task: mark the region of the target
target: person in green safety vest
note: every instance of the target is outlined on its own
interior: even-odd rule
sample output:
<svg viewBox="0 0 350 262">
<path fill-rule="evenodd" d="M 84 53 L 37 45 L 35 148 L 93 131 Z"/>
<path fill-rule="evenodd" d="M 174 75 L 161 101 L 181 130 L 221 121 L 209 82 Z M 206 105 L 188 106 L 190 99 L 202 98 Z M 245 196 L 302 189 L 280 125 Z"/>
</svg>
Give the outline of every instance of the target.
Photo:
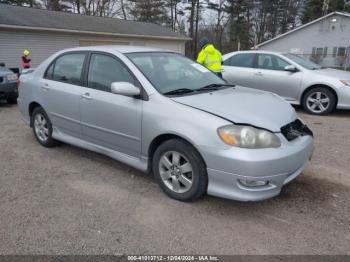
<svg viewBox="0 0 350 262">
<path fill-rule="evenodd" d="M 220 77 L 222 77 L 221 69 L 222 65 L 222 56 L 221 52 L 216 49 L 213 44 L 211 44 L 208 38 L 204 36 L 199 42 L 199 46 L 201 50 L 198 55 L 197 59 L 197 63 L 198 63 L 204 66 L 208 69 L 216 74 Z"/>
</svg>

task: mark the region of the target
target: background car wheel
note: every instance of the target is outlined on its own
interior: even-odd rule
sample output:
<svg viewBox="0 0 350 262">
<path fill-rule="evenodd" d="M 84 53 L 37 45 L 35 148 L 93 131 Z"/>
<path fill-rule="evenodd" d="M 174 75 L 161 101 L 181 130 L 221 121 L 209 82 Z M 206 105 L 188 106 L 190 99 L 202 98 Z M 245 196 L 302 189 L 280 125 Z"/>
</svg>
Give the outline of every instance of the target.
<svg viewBox="0 0 350 262">
<path fill-rule="evenodd" d="M 304 95 L 302 103 L 304 108 L 308 113 L 318 115 L 323 115 L 331 113 L 335 108 L 336 106 L 336 98 L 333 92 L 326 88 L 322 87 L 318 87 L 310 90 Z"/>
<path fill-rule="evenodd" d="M 180 139 L 171 139 L 160 145 L 155 152 L 152 163 L 153 165 L 153 172 L 159 185 L 168 196 L 177 200 L 184 201 L 194 201 L 206 193 L 208 180 L 205 164 L 198 152 L 188 143 Z"/>
<path fill-rule="evenodd" d="M 7 97 L 7 103 L 10 104 L 17 104 L 17 98 L 13 97 L 9 97 L 8 99 Z"/>
<path fill-rule="evenodd" d="M 33 112 L 31 121 L 33 129 L 34 134 L 36 138 L 40 144 L 46 147 L 52 147 L 57 145 L 58 141 L 54 140 L 52 137 L 52 125 L 50 120 L 45 111 L 40 107 L 36 107 Z"/>
</svg>

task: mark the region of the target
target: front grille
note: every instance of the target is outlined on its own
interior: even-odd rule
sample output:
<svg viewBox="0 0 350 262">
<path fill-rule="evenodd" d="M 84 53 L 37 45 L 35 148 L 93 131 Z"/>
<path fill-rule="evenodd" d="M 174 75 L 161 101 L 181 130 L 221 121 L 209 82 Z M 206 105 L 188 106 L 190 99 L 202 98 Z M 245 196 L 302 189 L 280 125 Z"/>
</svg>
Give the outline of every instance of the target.
<svg viewBox="0 0 350 262">
<path fill-rule="evenodd" d="M 282 127 L 281 128 L 281 133 L 285 136 L 288 141 L 291 141 L 297 138 L 297 137 L 304 136 L 308 135 L 313 136 L 313 132 L 304 124 L 298 119 Z"/>
</svg>

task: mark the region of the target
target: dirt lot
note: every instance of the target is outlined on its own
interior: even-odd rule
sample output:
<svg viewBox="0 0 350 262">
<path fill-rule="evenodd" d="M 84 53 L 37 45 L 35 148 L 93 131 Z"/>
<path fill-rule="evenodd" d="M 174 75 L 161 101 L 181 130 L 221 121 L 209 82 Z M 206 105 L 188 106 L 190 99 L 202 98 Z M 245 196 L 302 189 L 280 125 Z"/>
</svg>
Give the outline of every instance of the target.
<svg viewBox="0 0 350 262">
<path fill-rule="evenodd" d="M 267 201 L 256 203 L 243 203 L 207 196 L 195 203 L 187 204 L 175 201 L 166 197 L 151 178 L 129 167 L 98 154 L 67 145 L 62 145 L 53 149 L 48 149 L 39 145 L 34 138 L 31 131 L 22 121 L 17 106 L 0 105 L 0 200 L 0 254 L 170 254 L 350 254 L 350 112 L 336 112 L 333 116 L 321 117 L 311 116 L 298 112 L 314 131 L 316 138 L 316 150 L 311 163 L 302 175 L 285 187 L 280 196 Z"/>
</svg>

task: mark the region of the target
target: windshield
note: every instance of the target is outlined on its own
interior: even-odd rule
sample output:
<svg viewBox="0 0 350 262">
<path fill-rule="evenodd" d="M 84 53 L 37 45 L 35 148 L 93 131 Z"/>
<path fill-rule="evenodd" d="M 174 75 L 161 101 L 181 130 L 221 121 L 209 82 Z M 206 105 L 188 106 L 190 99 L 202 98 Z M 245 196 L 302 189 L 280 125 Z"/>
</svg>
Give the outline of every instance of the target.
<svg viewBox="0 0 350 262">
<path fill-rule="evenodd" d="M 1 66 L 0 67 L 0 72 L 5 73 L 11 73 L 13 72 L 5 67 Z"/>
<path fill-rule="evenodd" d="M 315 63 L 311 62 L 311 61 L 297 55 L 288 53 L 283 55 L 301 66 L 305 68 L 310 70 L 314 70 L 321 69 L 321 66 L 320 66 Z"/>
<path fill-rule="evenodd" d="M 213 85 L 224 85 L 227 83 L 204 67 L 181 55 L 173 53 L 161 52 L 150 52 L 146 53 L 131 53 L 125 55 L 137 66 L 153 85 L 161 94 L 176 94 L 176 91 L 182 91 L 182 93 L 189 93 L 204 87 L 207 87 Z"/>
</svg>

